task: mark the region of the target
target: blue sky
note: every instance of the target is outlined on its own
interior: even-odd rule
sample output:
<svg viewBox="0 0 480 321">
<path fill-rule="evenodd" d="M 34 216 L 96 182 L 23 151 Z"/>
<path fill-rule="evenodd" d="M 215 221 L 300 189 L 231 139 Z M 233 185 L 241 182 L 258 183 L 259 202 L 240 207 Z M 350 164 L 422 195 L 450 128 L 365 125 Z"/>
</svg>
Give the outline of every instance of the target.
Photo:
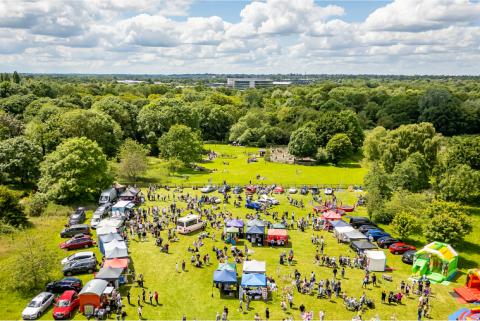
<svg viewBox="0 0 480 321">
<path fill-rule="evenodd" d="M 67 1 L 45 0 L 0 0 L 0 71 L 72 73 L 293 73 L 404 74 L 480 74 L 480 4 L 478 0 L 318 1 L 312 0 L 265 0 L 251 1 L 171 0 L 83 0 Z"/>
</svg>

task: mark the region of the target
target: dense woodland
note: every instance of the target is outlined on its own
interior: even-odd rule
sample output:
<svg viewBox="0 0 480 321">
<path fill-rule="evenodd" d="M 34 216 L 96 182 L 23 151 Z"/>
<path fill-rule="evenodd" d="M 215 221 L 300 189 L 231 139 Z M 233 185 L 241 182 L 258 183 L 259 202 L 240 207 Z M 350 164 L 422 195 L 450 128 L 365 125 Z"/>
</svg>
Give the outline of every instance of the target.
<svg viewBox="0 0 480 321">
<path fill-rule="evenodd" d="M 204 80 L 193 77 L 167 80 L 161 84 L 145 83 L 132 85 L 120 84 L 110 77 L 46 76 L 20 75 L 16 73 L 0 75 L 0 182 L 10 188 L 37 192 L 30 198 L 29 215 L 38 215 L 48 201 L 67 203 L 80 199 L 87 199 L 112 182 L 117 174 L 111 169 L 110 162 L 119 162 L 122 172 L 132 177 L 145 170 L 147 155 L 161 157 L 169 162 L 174 170 L 200 160 L 204 140 L 263 147 L 288 144 L 289 152 L 297 157 L 309 157 L 320 163 L 336 164 L 364 155 L 366 164 L 370 169 L 365 182 L 368 189 L 369 213 L 378 220 L 388 222 L 393 220 L 392 212 L 384 211 L 396 197 L 413 197 L 404 193 L 434 192 L 434 198 L 475 204 L 480 196 L 480 133 L 480 81 L 466 78 L 343 77 L 320 79 L 309 85 L 281 87 L 240 91 L 226 88 L 209 88 Z M 26 225 L 27 218 L 19 214 L 23 210 L 16 200 L 18 194 L 2 186 L 0 198 L 1 215 L 3 227 Z"/>
</svg>

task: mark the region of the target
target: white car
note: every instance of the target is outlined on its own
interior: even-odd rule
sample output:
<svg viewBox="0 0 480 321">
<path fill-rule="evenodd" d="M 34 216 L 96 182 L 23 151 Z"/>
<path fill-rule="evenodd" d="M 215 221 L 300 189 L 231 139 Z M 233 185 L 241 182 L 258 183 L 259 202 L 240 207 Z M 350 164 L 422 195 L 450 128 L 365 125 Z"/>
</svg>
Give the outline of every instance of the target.
<svg viewBox="0 0 480 321">
<path fill-rule="evenodd" d="M 327 195 L 332 195 L 333 193 L 333 189 L 331 188 L 325 188 L 324 192 L 326 196 Z"/>
<path fill-rule="evenodd" d="M 279 203 L 279 201 L 278 200 L 274 198 L 264 194 L 263 196 L 262 194 L 258 200 L 258 202 L 263 203 L 268 203 L 274 205 L 278 205 Z"/>
<path fill-rule="evenodd" d="M 102 219 L 100 215 L 96 214 L 94 214 L 92 218 L 90 223 L 90 227 L 93 229 L 97 229 L 96 228 Z"/>
<path fill-rule="evenodd" d="M 74 261 L 87 259 L 94 258 L 96 261 L 96 256 L 94 252 L 90 251 L 81 251 L 83 252 L 78 252 L 71 255 L 62 259 L 61 264 L 64 265 L 68 264 Z"/>
<path fill-rule="evenodd" d="M 208 185 L 204 187 L 199 190 L 203 193 L 210 193 L 216 190 L 215 189 L 212 185 Z"/>
<path fill-rule="evenodd" d="M 293 194 L 297 193 L 297 189 L 293 187 L 292 186 L 289 190 L 288 188 L 288 192 L 289 194 Z"/>
<path fill-rule="evenodd" d="M 49 292 L 42 292 L 33 298 L 27 306 L 22 312 L 22 318 L 25 320 L 34 320 L 39 318 L 49 307 L 53 303 L 54 299 L 54 295 Z"/>
</svg>

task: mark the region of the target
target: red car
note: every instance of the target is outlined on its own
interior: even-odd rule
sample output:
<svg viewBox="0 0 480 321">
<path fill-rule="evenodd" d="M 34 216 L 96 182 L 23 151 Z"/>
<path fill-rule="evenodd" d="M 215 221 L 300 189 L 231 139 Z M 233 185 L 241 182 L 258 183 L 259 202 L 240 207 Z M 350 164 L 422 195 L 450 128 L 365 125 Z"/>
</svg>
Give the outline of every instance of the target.
<svg viewBox="0 0 480 321">
<path fill-rule="evenodd" d="M 395 243 L 391 245 L 390 244 L 389 251 L 393 254 L 402 254 L 410 250 L 416 250 L 416 247 L 414 246 L 399 242 L 400 243 Z"/>
<path fill-rule="evenodd" d="M 56 300 L 55 306 L 53 310 L 53 318 L 56 320 L 65 319 L 69 319 L 73 316 L 74 311 L 79 305 L 79 299 L 77 293 L 73 290 L 67 290 L 58 298 Z"/>
<path fill-rule="evenodd" d="M 84 248 L 88 248 L 93 246 L 96 244 L 94 240 L 89 235 L 85 235 L 79 234 L 81 235 L 77 235 L 65 242 L 60 244 L 60 248 L 68 250 Z"/>
</svg>

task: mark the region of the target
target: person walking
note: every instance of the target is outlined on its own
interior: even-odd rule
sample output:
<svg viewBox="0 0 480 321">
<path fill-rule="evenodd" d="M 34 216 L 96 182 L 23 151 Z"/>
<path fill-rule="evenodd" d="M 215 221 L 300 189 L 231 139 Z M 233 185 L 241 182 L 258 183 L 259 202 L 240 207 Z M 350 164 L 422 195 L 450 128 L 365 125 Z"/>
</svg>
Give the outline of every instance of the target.
<svg viewBox="0 0 480 321">
<path fill-rule="evenodd" d="M 139 294 L 137 297 L 137 305 L 140 306 L 141 306 L 141 299 Z"/>
</svg>

